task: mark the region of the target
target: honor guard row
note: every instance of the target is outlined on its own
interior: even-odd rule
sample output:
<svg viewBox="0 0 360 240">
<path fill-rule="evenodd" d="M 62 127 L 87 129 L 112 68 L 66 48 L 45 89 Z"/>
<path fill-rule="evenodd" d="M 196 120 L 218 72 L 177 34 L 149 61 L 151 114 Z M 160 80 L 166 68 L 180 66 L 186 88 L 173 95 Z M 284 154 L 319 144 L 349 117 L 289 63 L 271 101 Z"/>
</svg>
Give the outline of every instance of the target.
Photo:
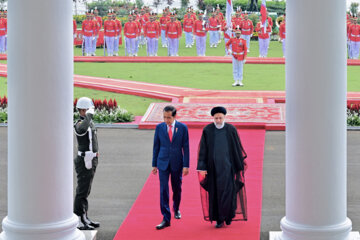
<svg viewBox="0 0 360 240">
<path fill-rule="evenodd" d="M 7 49 L 7 10 L 1 10 L 0 13 L 0 54 L 2 54 L 6 53 Z"/>
<path fill-rule="evenodd" d="M 347 15 L 347 37 L 348 53 L 349 59 L 358 59 L 359 55 L 360 43 L 360 29 L 359 20 L 357 16 L 353 16 Z"/>
</svg>

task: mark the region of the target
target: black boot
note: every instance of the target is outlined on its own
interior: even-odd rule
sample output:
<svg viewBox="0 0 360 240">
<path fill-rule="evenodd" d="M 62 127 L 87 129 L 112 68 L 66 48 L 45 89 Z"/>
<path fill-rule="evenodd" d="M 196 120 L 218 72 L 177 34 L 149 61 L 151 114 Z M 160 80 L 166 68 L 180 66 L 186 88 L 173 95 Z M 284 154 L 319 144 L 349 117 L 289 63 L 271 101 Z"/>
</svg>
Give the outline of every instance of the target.
<svg viewBox="0 0 360 240">
<path fill-rule="evenodd" d="M 84 214 L 80 216 L 79 217 L 78 215 L 79 219 L 78 227 L 76 227 L 80 230 L 94 230 L 95 228 L 91 226 L 90 227 L 90 222 L 88 222 L 85 214 Z"/>
<path fill-rule="evenodd" d="M 87 214 L 86 212 L 86 217 L 87 221 L 89 224 L 91 226 L 95 228 L 96 228 L 100 227 L 100 223 L 99 222 L 95 222 L 89 219 L 87 215 Z"/>
</svg>

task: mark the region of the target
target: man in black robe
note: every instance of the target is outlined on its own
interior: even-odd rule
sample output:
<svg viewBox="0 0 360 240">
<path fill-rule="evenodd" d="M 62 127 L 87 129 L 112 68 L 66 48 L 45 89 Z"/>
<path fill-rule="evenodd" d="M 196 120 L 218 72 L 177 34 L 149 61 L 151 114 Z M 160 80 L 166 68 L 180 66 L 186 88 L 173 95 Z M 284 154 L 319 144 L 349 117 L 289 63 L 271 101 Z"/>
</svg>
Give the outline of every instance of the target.
<svg viewBox="0 0 360 240">
<path fill-rule="evenodd" d="M 208 124 L 203 130 L 199 148 L 198 162 L 197 169 L 199 172 L 200 187 L 204 219 L 208 221 L 216 221 L 216 228 L 220 228 L 224 226 L 224 222 L 229 226 L 233 220 L 247 220 L 246 197 L 244 173 L 247 167 L 245 160 L 246 156 L 236 129 L 234 126 L 225 122 L 226 109 L 223 107 L 216 107 L 211 110 L 211 114 L 214 118 L 214 123 Z"/>
</svg>

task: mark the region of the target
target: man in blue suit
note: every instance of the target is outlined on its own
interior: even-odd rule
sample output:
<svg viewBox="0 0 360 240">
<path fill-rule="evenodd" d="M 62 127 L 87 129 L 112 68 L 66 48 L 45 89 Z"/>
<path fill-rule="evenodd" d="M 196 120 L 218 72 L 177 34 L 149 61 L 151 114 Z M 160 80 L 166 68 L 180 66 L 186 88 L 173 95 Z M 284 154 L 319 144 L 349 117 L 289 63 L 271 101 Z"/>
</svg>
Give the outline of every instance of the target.
<svg viewBox="0 0 360 240">
<path fill-rule="evenodd" d="M 189 171 L 189 143 L 188 130 L 186 125 L 175 120 L 176 116 L 176 109 L 172 106 L 166 106 L 163 111 L 164 122 L 157 125 L 155 132 L 153 150 L 152 173 L 156 175 L 159 171 L 160 189 L 160 204 L 161 212 L 163 216 L 163 220 L 160 224 L 156 226 L 156 229 L 161 229 L 170 226 L 170 222 L 171 216 L 169 204 L 169 188 L 168 184 L 169 180 L 169 176 L 171 176 L 171 183 L 173 194 L 173 204 L 174 216 L 177 220 L 181 218 L 181 214 L 179 210 L 181 195 L 182 176 L 188 175 Z"/>
</svg>

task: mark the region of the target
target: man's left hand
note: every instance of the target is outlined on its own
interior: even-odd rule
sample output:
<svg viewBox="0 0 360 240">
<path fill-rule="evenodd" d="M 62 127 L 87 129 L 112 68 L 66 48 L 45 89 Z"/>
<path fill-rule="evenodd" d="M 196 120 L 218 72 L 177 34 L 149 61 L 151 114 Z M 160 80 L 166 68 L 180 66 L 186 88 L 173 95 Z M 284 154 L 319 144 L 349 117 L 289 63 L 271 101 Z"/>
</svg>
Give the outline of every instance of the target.
<svg viewBox="0 0 360 240">
<path fill-rule="evenodd" d="M 189 168 L 183 168 L 183 176 L 185 176 L 189 174 Z"/>
</svg>

